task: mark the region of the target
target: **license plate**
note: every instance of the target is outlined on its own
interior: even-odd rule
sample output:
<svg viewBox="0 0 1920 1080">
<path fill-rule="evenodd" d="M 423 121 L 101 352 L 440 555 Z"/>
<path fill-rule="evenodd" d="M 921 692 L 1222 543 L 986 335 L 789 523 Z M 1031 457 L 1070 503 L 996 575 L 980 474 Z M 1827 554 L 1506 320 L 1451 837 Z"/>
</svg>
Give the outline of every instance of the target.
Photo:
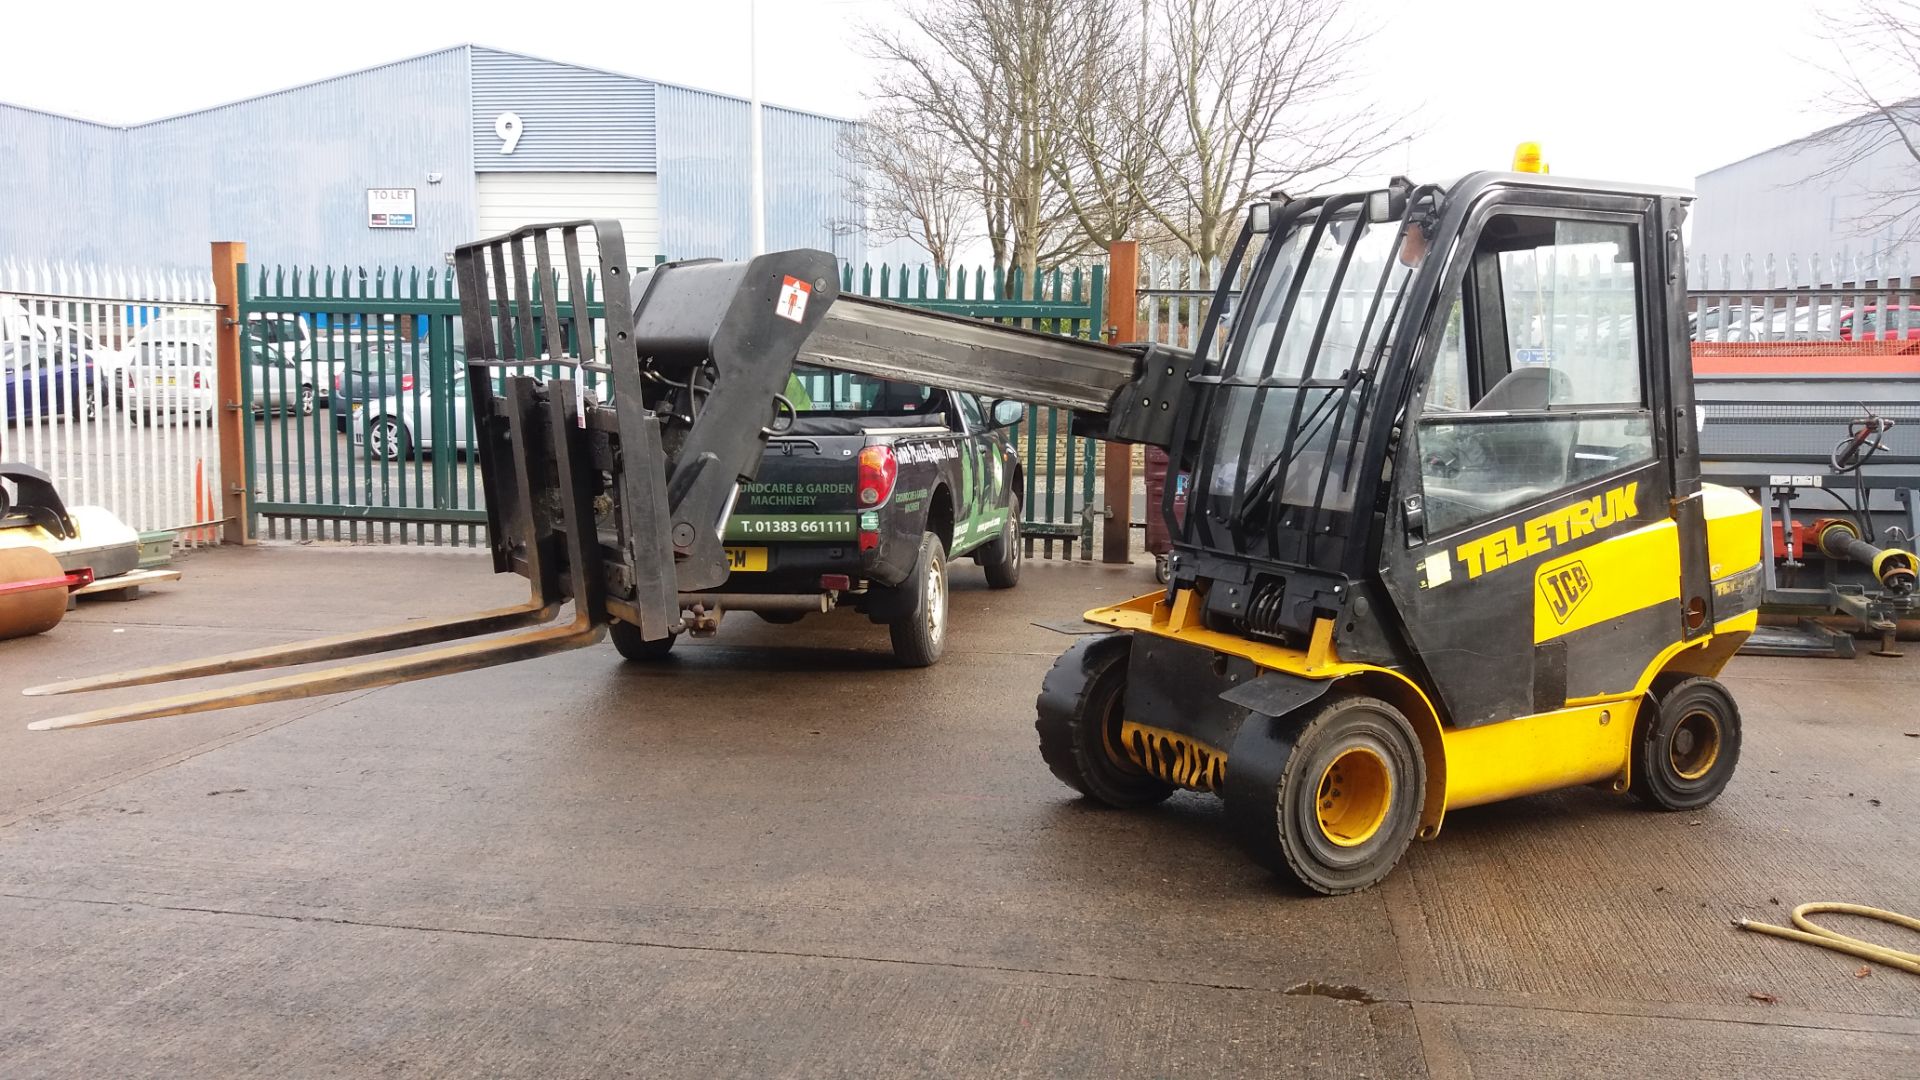
<svg viewBox="0 0 1920 1080">
<path fill-rule="evenodd" d="M 166 384 L 169 386 L 177 385 L 177 377 L 171 376 L 166 377 Z"/>
<path fill-rule="evenodd" d="M 762 572 L 768 570 L 768 549 L 761 547 L 726 547 L 729 571 Z"/>
</svg>

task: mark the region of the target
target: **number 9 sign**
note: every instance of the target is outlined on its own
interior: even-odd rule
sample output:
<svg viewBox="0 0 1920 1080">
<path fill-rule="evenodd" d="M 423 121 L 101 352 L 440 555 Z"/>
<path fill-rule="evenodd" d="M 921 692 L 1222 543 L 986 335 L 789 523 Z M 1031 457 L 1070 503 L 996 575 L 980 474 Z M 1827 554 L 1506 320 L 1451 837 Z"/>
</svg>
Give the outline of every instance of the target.
<svg viewBox="0 0 1920 1080">
<path fill-rule="evenodd" d="M 510 155 L 514 152 L 523 134 L 523 122 L 516 112 L 508 111 L 499 114 L 495 119 L 494 128 L 496 134 L 502 141 L 501 154 Z"/>
</svg>

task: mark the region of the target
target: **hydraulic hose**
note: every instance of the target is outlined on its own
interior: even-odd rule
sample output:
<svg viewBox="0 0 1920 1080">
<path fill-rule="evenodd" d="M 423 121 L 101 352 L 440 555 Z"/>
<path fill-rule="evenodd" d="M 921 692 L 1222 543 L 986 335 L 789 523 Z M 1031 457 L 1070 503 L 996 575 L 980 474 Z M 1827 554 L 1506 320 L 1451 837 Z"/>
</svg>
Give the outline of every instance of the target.
<svg viewBox="0 0 1920 1080">
<path fill-rule="evenodd" d="M 1831 902 L 1812 902 L 1799 905 L 1792 910 L 1791 917 L 1795 929 L 1742 919 L 1733 924 L 1742 929 L 1816 945 L 1920 975 L 1920 953 L 1898 950 L 1868 942 L 1816 925 L 1806 916 L 1816 913 L 1840 913 L 1874 919 L 1920 932 L 1920 919 L 1869 906 Z"/>
</svg>

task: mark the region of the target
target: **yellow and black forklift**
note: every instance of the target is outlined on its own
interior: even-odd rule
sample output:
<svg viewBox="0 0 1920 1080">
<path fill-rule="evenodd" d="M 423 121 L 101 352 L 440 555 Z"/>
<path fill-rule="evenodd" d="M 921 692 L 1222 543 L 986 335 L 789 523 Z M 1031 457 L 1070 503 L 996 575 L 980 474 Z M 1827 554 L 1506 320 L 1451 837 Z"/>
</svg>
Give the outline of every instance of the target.
<svg viewBox="0 0 1920 1080">
<path fill-rule="evenodd" d="M 1684 311 L 1683 192 L 1514 172 L 1303 198 L 1276 195 L 1252 207 L 1193 350 L 1074 341 L 838 294 L 835 259 L 819 251 L 777 252 L 743 263 L 675 262 L 630 276 L 617 222 L 532 226 L 455 253 L 495 570 L 527 576 L 533 593 L 523 606 L 33 689 L 67 692 L 391 653 L 318 670 L 39 721 L 35 729 L 89 726 L 386 684 L 592 645 L 612 622 L 650 642 L 687 631 L 693 605 L 724 609 L 730 571 L 722 535 L 735 495 L 794 412 L 782 391 L 796 362 L 1073 409 L 1081 433 L 1163 447 L 1190 487 L 1183 515 L 1163 503 L 1175 540 L 1166 589 L 1086 616 L 1101 632 L 1081 636 L 1047 675 L 1037 706 L 1041 756 L 1062 781 L 1101 804 L 1140 807 L 1182 788 L 1220 794 L 1238 837 L 1261 862 L 1325 894 L 1364 889 L 1389 873 L 1413 838 L 1437 836 L 1446 810 L 1580 784 L 1602 784 L 1664 809 L 1696 809 L 1723 790 L 1740 755 L 1739 709 L 1714 677 L 1756 625 L 1760 581 L 1759 508 L 1742 493 L 1701 484 Z M 606 323 L 564 301 L 582 276 L 582 230 L 596 232 Z M 549 379 L 493 371 L 536 360 L 565 370 Z"/>
</svg>

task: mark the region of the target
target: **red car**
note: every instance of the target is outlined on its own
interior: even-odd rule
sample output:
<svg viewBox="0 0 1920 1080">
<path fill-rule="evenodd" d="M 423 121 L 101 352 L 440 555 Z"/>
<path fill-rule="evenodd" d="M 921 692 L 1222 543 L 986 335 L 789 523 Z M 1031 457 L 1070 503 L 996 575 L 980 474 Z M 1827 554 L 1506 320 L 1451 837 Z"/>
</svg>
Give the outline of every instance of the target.
<svg viewBox="0 0 1920 1080">
<path fill-rule="evenodd" d="M 1841 340 L 1877 340 L 1920 339 L 1920 304 L 1890 306 L 1866 305 L 1857 311 L 1848 308 L 1841 313 L 1838 329 Z"/>
</svg>

